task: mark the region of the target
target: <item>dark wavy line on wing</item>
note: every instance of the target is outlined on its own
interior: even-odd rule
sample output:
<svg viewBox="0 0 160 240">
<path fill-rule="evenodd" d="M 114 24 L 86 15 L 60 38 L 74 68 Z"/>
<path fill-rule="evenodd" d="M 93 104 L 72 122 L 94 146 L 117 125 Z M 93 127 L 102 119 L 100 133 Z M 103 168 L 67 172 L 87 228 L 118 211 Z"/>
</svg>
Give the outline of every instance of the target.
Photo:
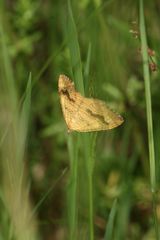
<svg viewBox="0 0 160 240">
<path fill-rule="evenodd" d="M 96 117 L 97 118 L 102 122 L 105 124 L 109 125 L 109 123 L 105 120 L 104 116 L 94 113 L 89 109 L 86 109 L 86 110 L 92 117 Z"/>
</svg>

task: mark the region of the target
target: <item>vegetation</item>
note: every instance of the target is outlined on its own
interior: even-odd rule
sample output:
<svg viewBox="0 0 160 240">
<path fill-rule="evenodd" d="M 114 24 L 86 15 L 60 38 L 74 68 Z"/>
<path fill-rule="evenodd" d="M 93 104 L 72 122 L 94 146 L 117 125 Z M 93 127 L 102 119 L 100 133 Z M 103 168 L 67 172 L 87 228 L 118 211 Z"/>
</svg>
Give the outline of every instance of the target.
<svg viewBox="0 0 160 240">
<path fill-rule="evenodd" d="M 101 240 L 122 240 L 126 239 L 133 240 L 141 239 L 146 240 L 160 240 L 159 226 L 160 218 L 160 197 L 159 193 L 160 177 L 160 136 L 160 106 L 159 91 L 160 87 L 159 74 L 160 33 L 159 29 L 160 21 L 159 16 L 160 4 L 158 0 L 153 1 L 111 0 L 75 0 L 57 1 L 19 0 L 7 1 L 1 0 L 0 6 L 0 156 L 0 240 L 35 240 L 39 239 L 52 240 Z M 68 133 L 62 113 L 57 88 L 59 74 L 65 74 L 73 80 L 79 92 L 85 96 L 98 98 L 106 101 L 109 106 L 121 114 L 125 120 L 123 125 L 110 131 L 104 131 L 96 133 Z"/>
</svg>

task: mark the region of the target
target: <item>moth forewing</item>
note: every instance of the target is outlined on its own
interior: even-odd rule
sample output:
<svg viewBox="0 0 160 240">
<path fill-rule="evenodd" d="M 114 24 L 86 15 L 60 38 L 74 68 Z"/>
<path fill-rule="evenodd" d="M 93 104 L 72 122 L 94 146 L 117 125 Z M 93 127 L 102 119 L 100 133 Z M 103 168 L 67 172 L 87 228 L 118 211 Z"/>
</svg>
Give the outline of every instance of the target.
<svg viewBox="0 0 160 240">
<path fill-rule="evenodd" d="M 58 85 L 58 90 L 59 92 L 61 105 L 65 121 L 66 121 L 67 126 L 70 131 L 86 132 L 97 131 L 108 130 L 117 127 L 123 123 L 123 118 L 119 115 L 110 110 L 106 103 L 100 100 L 92 98 L 88 98 L 84 97 L 78 92 L 75 89 L 74 85 L 69 78 L 64 75 L 60 75 Z"/>
</svg>

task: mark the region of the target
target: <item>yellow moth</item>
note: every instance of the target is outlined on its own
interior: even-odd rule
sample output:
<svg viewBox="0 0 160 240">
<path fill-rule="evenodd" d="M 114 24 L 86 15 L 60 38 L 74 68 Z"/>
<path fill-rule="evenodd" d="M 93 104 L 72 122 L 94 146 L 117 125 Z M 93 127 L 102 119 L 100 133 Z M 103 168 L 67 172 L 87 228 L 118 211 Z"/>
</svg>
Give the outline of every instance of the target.
<svg viewBox="0 0 160 240">
<path fill-rule="evenodd" d="M 61 105 L 64 117 L 65 120 L 69 131 L 86 132 L 98 131 L 107 130 L 117 127 L 123 123 L 123 118 L 119 115 L 114 112 L 107 106 L 105 102 L 97 99 L 91 98 L 87 98 L 83 96 L 78 92 L 75 89 L 74 84 L 68 77 L 64 75 L 60 75 L 59 77 L 58 86 L 58 90 L 60 98 Z"/>
</svg>

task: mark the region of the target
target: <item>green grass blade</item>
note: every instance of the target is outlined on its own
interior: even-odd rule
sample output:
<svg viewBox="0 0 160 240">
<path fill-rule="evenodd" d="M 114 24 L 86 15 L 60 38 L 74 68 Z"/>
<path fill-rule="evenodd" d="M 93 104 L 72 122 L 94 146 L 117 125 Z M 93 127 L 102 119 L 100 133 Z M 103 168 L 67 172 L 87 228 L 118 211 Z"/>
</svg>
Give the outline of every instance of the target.
<svg viewBox="0 0 160 240">
<path fill-rule="evenodd" d="M 79 143 L 79 139 L 77 136 L 73 135 L 69 135 L 68 138 L 68 146 L 70 162 L 70 172 L 69 183 L 67 191 L 68 209 L 69 228 L 69 238 L 70 240 L 74 240 L 76 237 L 78 231 L 77 224 L 78 220 L 77 218 L 78 214 L 77 205 L 77 194 L 78 176 L 78 157 Z"/>
<path fill-rule="evenodd" d="M 156 179 L 155 162 L 154 143 L 153 131 L 152 114 L 152 108 L 150 86 L 150 76 L 148 62 L 147 41 L 146 34 L 144 17 L 143 2 L 144 1 L 140 0 L 140 30 L 141 44 L 143 63 L 143 69 L 144 77 L 145 91 L 146 105 L 147 117 L 148 135 L 149 151 L 150 169 L 151 183 L 152 191 L 155 191 L 156 187 Z"/>
<path fill-rule="evenodd" d="M 31 218 L 38 212 L 38 210 L 43 203 L 44 203 L 47 198 L 53 191 L 53 190 L 59 182 L 64 176 L 66 173 L 68 169 L 66 168 L 65 168 L 60 175 L 56 180 L 47 191 L 43 194 L 41 199 L 40 200 L 35 206 L 32 213 Z"/>
<path fill-rule="evenodd" d="M 91 49 L 92 51 L 91 47 L 91 43 L 89 43 L 88 51 L 87 54 L 87 58 L 84 71 L 84 83 L 85 93 L 88 97 L 89 85 L 89 76 L 90 68 L 91 54 Z"/>
<path fill-rule="evenodd" d="M 90 162 L 90 156 L 87 155 L 92 152 L 90 152 L 90 147 L 92 143 L 89 134 L 76 134 L 74 135 L 69 137 L 69 144 L 71 164 L 71 178 L 70 185 L 71 189 L 70 191 L 70 195 L 72 206 L 70 217 L 72 217 L 72 226 L 70 226 L 72 233 L 69 239 L 75 239 L 75 235 L 76 230 L 72 230 L 76 227 L 77 220 L 78 222 L 77 215 L 77 206 L 75 201 L 77 201 L 76 196 L 77 192 L 77 188 L 82 188 L 81 183 L 77 184 L 79 174 L 84 174 L 84 169 L 87 168 L 88 183 L 87 181 L 86 185 L 89 191 L 88 195 L 82 201 L 85 205 L 88 200 L 89 214 L 89 230 L 86 231 L 89 232 L 89 240 L 93 240 L 94 236 L 93 231 L 94 233 L 93 226 L 93 201 L 92 172 L 87 166 Z M 84 94 L 84 88 L 82 72 L 82 67 L 81 60 L 80 51 L 77 34 L 76 27 L 74 20 L 70 1 L 68 1 L 68 11 L 69 13 L 67 29 L 68 43 L 70 53 L 71 65 L 76 86 L 77 90 Z M 86 70 L 86 74 L 89 74 L 90 56 L 91 50 L 89 46 L 89 48 L 87 59 Z M 83 152 L 84 156 L 82 159 L 79 159 L 79 146 L 83 149 L 86 147 L 83 146 L 87 146 L 87 150 Z M 81 165 L 78 169 L 78 161 L 82 161 Z M 81 230 L 79 229 L 77 233 Z M 75 139 L 74 141 L 73 136 Z"/>
<path fill-rule="evenodd" d="M 77 197 L 78 165 L 78 161 L 79 141 L 80 139 L 78 134 L 73 134 L 68 136 L 68 146 L 70 161 L 70 165 L 71 169 L 69 182 L 68 189 L 68 204 L 69 226 L 69 238 L 70 240 L 74 240 L 76 237 L 78 229 L 77 228 L 77 221 L 78 223 L 77 214 Z M 68 45 L 70 54 L 71 66 L 76 86 L 80 91 L 84 92 L 82 73 L 82 69 L 81 62 L 79 47 L 77 35 L 76 28 L 74 20 L 70 1 L 68 0 L 68 16 L 67 27 Z"/>
<path fill-rule="evenodd" d="M 94 160 L 94 153 L 96 141 L 97 134 L 95 133 L 87 133 L 89 134 L 85 134 L 82 140 L 83 145 L 84 151 L 85 165 L 84 165 L 86 169 L 87 173 L 88 183 L 88 200 L 89 218 L 89 230 L 90 240 L 94 239 L 94 227 L 93 216 L 94 212 L 93 207 L 93 178 Z M 84 69 L 84 77 L 85 83 L 84 81 L 85 91 L 85 95 L 89 96 L 89 74 L 90 70 L 91 52 L 91 44 L 90 42 L 88 49 L 86 63 Z M 86 147 L 84 147 L 84 146 L 88 146 Z"/>
<path fill-rule="evenodd" d="M 16 110 L 17 102 L 17 94 L 16 90 L 15 81 L 12 68 L 10 59 L 7 47 L 6 40 L 6 36 L 4 31 L 3 22 L 2 16 L 0 16 L 0 43 L 1 61 L 1 71 L 3 75 L 1 81 L 2 87 L 3 85 L 4 90 L 8 92 L 8 97 L 11 101 L 13 110 L 13 112 L 15 108 Z"/>
<path fill-rule="evenodd" d="M 22 106 L 22 108 L 20 116 L 20 133 L 21 135 L 19 139 L 21 139 L 20 143 L 19 141 L 20 147 L 19 149 L 23 152 L 24 152 L 25 145 L 28 129 L 29 118 L 30 114 L 31 102 L 31 91 L 32 87 L 31 80 L 31 75 L 30 73 L 26 88 L 24 99 Z M 22 133 L 23 131 L 23 135 Z M 21 158 L 22 160 L 22 157 Z"/>
<path fill-rule="evenodd" d="M 152 110 L 151 92 L 150 89 L 151 89 L 150 84 L 150 78 L 149 67 L 148 62 L 149 64 L 148 53 L 148 49 L 146 33 L 145 24 L 144 13 L 143 0 L 140 0 L 140 32 L 141 44 L 141 48 L 143 63 L 143 69 L 144 79 L 145 89 L 146 107 L 147 117 L 148 137 L 149 152 L 150 170 L 151 189 L 152 193 L 153 203 L 154 221 L 155 225 L 156 239 L 160 239 L 159 238 L 158 219 L 156 211 L 156 200 L 157 196 L 156 191 L 156 164 L 155 159 L 154 142 L 153 129 Z"/>
<path fill-rule="evenodd" d="M 68 44 L 70 52 L 70 56 L 71 64 L 72 69 L 75 82 L 77 88 L 83 95 L 84 93 L 84 89 L 82 71 L 82 67 L 81 60 L 80 51 L 77 34 L 76 27 L 73 16 L 70 0 L 68 0 L 68 10 L 69 14 L 67 28 L 68 40 Z"/>
<path fill-rule="evenodd" d="M 85 149 L 84 154 L 85 158 L 86 168 L 88 180 L 88 198 L 89 216 L 89 232 L 90 238 L 88 239 L 93 240 L 94 238 L 94 224 L 93 220 L 94 216 L 93 217 L 94 212 L 93 201 L 94 197 L 93 196 L 93 177 L 94 163 L 95 161 L 94 157 L 96 141 L 97 137 L 97 133 L 89 133 L 84 136 L 84 141 L 83 146 L 87 146 L 87 147 L 83 149 Z"/>
<path fill-rule="evenodd" d="M 113 233 L 114 225 L 115 217 L 117 209 L 117 199 L 115 199 L 112 206 L 111 211 L 109 215 L 108 221 L 106 229 L 106 234 L 105 232 L 104 240 L 112 240 L 113 238 Z"/>
<path fill-rule="evenodd" d="M 24 122 L 24 125 L 27 126 L 28 126 L 30 112 L 31 104 L 31 94 L 32 86 L 31 75 L 30 73 L 26 88 L 25 93 L 24 100 L 22 106 L 21 115 L 20 117 L 22 122 Z"/>
<path fill-rule="evenodd" d="M 30 219 L 31 213 L 31 208 L 29 196 L 28 191 L 28 184 L 26 180 L 26 175 L 24 169 L 25 168 L 24 159 L 25 145 L 26 141 L 28 117 L 29 116 L 31 85 L 29 80 L 25 100 L 23 104 L 21 113 L 19 110 L 17 93 L 17 89 L 16 85 L 10 56 L 7 46 L 6 35 L 3 29 L 2 22 L 0 20 L 0 40 L 1 38 L 0 47 L 1 52 L 0 56 L 1 60 L 0 73 L 1 77 L 0 86 L 0 110 L 3 117 L 0 123 L 0 133 L 1 141 L 0 146 L 1 156 L 2 178 L 2 192 L 5 204 L 5 207 L 1 211 L 1 215 L 7 213 L 8 219 L 8 224 L 7 224 L 3 234 L 7 232 L 9 236 L 8 239 L 13 239 L 21 240 L 30 239 L 34 240 L 37 239 L 36 223 L 35 219 Z"/>
</svg>

